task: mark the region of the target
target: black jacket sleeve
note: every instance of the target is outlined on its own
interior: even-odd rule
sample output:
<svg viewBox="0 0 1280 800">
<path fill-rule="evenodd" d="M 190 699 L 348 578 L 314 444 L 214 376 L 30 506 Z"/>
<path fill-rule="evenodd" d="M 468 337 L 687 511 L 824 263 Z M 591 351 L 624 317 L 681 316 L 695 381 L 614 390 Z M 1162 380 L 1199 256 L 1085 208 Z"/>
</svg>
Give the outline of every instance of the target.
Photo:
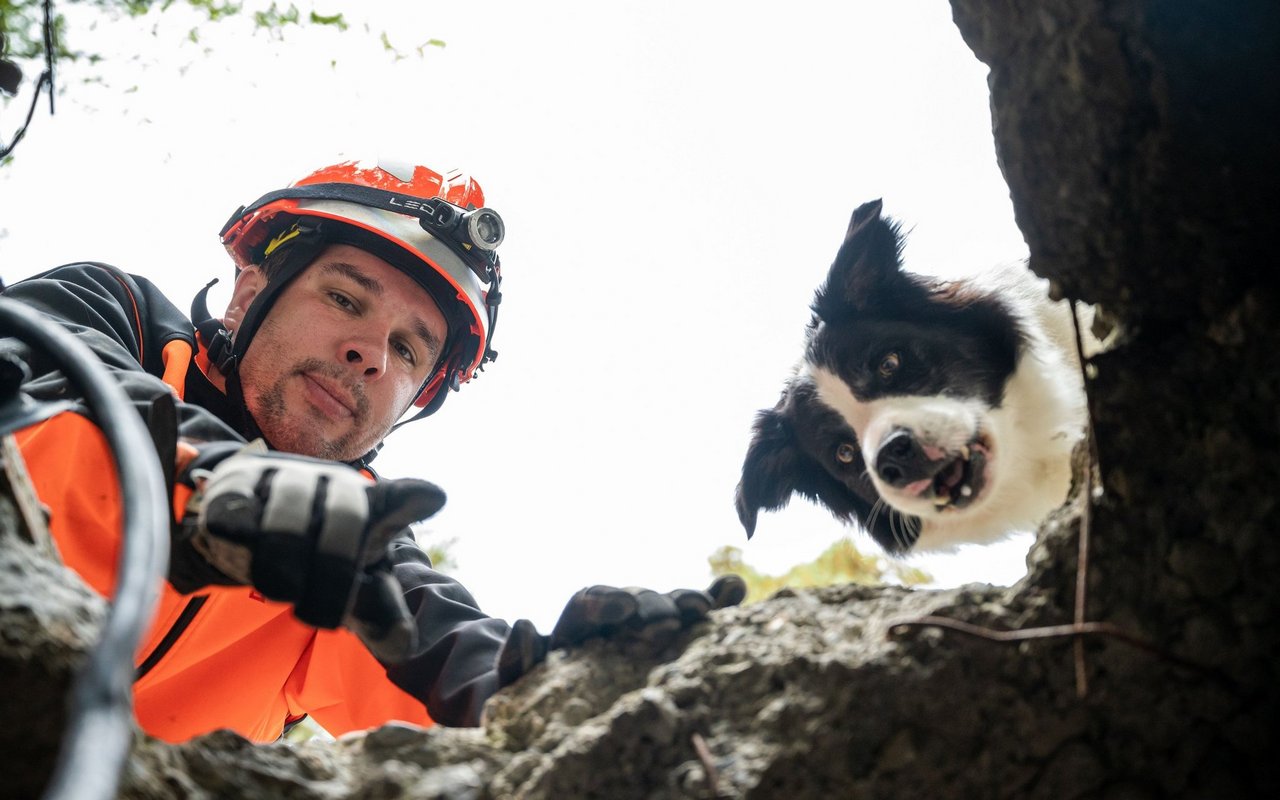
<svg viewBox="0 0 1280 800">
<path fill-rule="evenodd" d="M 409 660 L 386 668 L 389 678 L 404 691 L 421 700 L 434 721 L 448 726 L 474 726 L 479 724 L 483 704 L 499 687 L 497 668 L 498 655 L 511 629 L 505 621 L 485 616 L 472 596 L 461 584 L 433 568 L 425 552 L 407 536 L 392 542 L 391 561 L 418 630 L 418 650 Z"/>
<path fill-rule="evenodd" d="M 195 347 L 194 329 L 183 313 L 171 304 L 151 282 L 100 263 L 82 263 L 62 266 L 9 286 L 3 296 L 19 301 L 51 318 L 88 347 L 113 374 L 146 421 L 153 401 L 171 391 L 160 377 L 164 371 L 162 348 L 172 340 L 182 340 Z M 28 364 L 33 377 L 22 388 L 35 400 L 75 399 L 73 389 L 45 354 L 10 339 L 0 342 L 0 348 L 19 357 Z M 233 429 L 208 410 L 190 403 L 178 403 L 178 437 L 191 442 L 244 441 Z"/>
</svg>

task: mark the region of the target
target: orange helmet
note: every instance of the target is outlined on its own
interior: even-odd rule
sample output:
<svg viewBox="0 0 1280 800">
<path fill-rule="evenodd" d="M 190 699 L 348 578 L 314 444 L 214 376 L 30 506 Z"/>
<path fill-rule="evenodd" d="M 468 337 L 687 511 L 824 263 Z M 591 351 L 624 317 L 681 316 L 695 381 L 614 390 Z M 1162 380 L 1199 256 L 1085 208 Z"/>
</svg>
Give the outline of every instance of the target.
<svg viewBox="0 0 1280 800">
<path fill-rule="evenodd" d="M 441 174 L 423 166 L 380 160 L 376 163 L 347 161 L 318 169 L 285 189 L 266 194 L 250 205 L 236 210 L 219 234 L 238 270 L 249 265 L 261 265 L 265 257 L 279 250 L 287 269 L 279 279 L 273 274 L 274 291 L 257 299 L 258 313 L 238 330 L 233 350 L 229 350 L 231 369 L 284 284 L 312 262 L 323 247 L 335 243 L 351 244 L 376 255 L 415 279 L 431 295 L 448 321 L 449 331 L 442 357 L 414 403 L 422 410 L 415 418 L 431 413 L 444 401 L 446 388 L 456 389 L 496 356 L 491 344 L 500 295 L 501 272 L 496 250 L 504 238 L 504 224 L 496 212 L 485 207 L 483 189 L 465 173 L 455 170 Z"/>
</svg>

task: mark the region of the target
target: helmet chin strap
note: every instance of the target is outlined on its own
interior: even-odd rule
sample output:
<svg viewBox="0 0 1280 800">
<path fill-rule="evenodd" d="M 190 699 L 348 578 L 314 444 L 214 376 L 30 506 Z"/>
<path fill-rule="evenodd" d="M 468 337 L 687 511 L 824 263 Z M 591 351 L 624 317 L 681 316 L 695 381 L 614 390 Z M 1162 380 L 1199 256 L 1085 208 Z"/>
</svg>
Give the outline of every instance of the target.
<svg viewBox="0 0 1280 800">
<path fill-rule="evenodd" d="M 262 438 L 271 448 L 275 449 L 253 418 L 244 397 L 240 373 L 240 366 L 256 332 L 283 290 L 308 267 L 328 244 L 321 230 L 318 225 L 299 225 L 300 232 L 282 254 L 284 258 L 273 270 L 274 275 L 251 301 L 236 332 L 229 331 L 222 321 L 209 314 L 207 296 L 216 279 L 208 283 L 193 299 L 191 315 L 202 340 L 206 343 L 209 361 L 224 375 L 228 401 L 233 419 L 229 421 L 237 431 L 248 440 Z"/>
<path fill-rule="evenodd" d="M 248 440 L 261 438 L 271 446 L 254 419 L 244 399 L 238 370 L 239 356 L 234 352 L 235 336 L 219 319 L 212 317 L 208 310 L 207 295 L 211 287 L 217 283 L 219 279 L 213 279 L 198 293 L 193 301 L 191 315 L 199 332 L 201 341 L 206 343 L 206 350 L 210 363 L 216 367 L 225 379 L 225 390 L 232 417 L 229 421 L 234 429 Z"/>
</svg>

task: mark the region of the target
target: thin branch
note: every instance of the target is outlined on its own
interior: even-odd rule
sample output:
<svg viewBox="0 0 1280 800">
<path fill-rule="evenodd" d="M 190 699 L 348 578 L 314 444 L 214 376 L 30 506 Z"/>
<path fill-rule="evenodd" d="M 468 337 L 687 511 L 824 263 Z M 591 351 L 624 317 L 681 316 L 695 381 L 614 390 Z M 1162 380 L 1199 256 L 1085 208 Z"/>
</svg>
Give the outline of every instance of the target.
<svg viewBox="0 0 1280 800">
<path fill-rule="evenodd" d="M 924 616 L 919 618 L 899 620 L 891 623 L 889 627 L 889 635 L 898 635 L 911 628 L 935 627 L 998 643 L 1017 643 L 1027 641 L 1071 637 L 1100 636 L 1117 640 L 1157 656 L 1164 660 L 1202 673 L 1217 674 L 1217 670 L 1205 665 L 1176 655 L 1135 634 L 1111 623 L 1099 622 L 1089 622 L 1002 631 L 941 616 Z"/>
<path fill-rule="evenodd" d="M 718 774 L 713 762 L 713 757 L 703 737 L 695 731 L 691 736 L 691 741 L 696 754 L 703 767 L 706 776 L 711 797 L 719 797 Z"/>
<path fill-rule="evenodd" d="M 1071 299 L 1070 303 L 1080 375 L 1086 402 L 1086 450 L 1087 454 L 1078 540 L 1078 554 L 1074 622 L 1077 627 L 1085 624 L 1086 615 L 1091 513 L 1093 498 L 1093 476 L 1096 460 L 1093 444 L 1093 417 L 1088 385 L 1087 365 L 1076 301 Z M 1088 695 L 1088 685 L 1083 638 L 1076 637 L 1074 644 L 1074 654 L 1077 696 L 1082 699 Z"/>
<path fill-rule="evenodd" d="M 0 144 L 0 161 L 8 156 L 23 138 L 31 122 L 42 91 L 47 90 L 49 98 L 50 114 L 54 114 L 54 54 L 55 50 L 54 31 L 51 0 L 44 0 L 43 7 L 44 16 L 43 27 L 43 38 L 46 68 L 39 77 L 24 122 L 14 135 L 12 141 L 7 145 Z"/>
</svg>

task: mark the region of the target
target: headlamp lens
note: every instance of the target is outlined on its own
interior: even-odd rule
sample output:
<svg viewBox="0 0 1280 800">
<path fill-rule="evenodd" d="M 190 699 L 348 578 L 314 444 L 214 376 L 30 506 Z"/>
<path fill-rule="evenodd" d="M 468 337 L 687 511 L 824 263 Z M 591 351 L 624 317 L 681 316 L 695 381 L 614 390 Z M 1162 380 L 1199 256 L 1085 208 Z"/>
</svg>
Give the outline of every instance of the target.
<svg viewBox="0 0 1280 800">
<path fill-rule="evenodd" d="M 505 236 L 505 226 L 500 216 L 490 208 L 482 208 L 466 214 L 467 232 L 472 244 L 480 249 L 488 251 L 496 249 L 502 242 Z"/>
</svg>

